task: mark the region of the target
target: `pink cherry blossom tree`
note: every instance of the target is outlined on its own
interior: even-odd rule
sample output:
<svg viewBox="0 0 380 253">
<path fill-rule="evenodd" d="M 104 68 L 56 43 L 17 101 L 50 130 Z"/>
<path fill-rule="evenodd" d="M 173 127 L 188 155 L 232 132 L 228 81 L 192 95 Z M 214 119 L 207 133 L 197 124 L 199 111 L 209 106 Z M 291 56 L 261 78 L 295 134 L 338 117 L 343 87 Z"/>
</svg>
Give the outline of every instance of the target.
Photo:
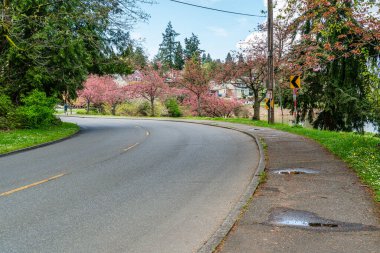
<svg viewBox="0 0 380 253">
<path fill-rule="evenodd" d="M 115 115 L 116 105 L 122 102 L 126 99 L 126 93 L 124 89 L 123 89 L 117 84 L 112 76 L 106 76 L 90 75 L 83 85 L 84 87 L 83 89 L 77 92 L 79 99 L 85 99 L 87 106 L 87 113 L 89 112 L 90 102 L 97 106 L 101 106 L 103 104 L 107 104 L 111 106 L 111 110 L 113 115 Z"/>
<path fill-rule="evenodd" d="M 160 70 L 155 70 L 152 66 L 148 66 L 141 70 L 140 71 L 140 76 L 141 80 L 133 82 L 126 86 L 126 89 L 130 92 L 132 97 L 137 98 L 141 98 L 145 99 L 150 102 L 151 110 L 151 115 L 155 117 L 155 101 L 160 98 L 163 98 L 169 91 L 168 85 L 164 82 L 165 78 L 160 75 Z"/>
<path fill-rule="evenodd" d="M 210 94 L 206 94 L 201 97 L 202 102 L 201 107 L 201 112 L 203 116 L 216 117 L 232 117 L 236 111 L 244 105 L 236 99 L 227 99 L 218 97 Z M 189 107 L 193 115 L 198 115 L 198 106 L 197 99 L 195 95 L 187 91 L 187 96 L 182 105 Z"/>
<path fill-rule="evenodd" d="M 120 87 L 112 76 L 103 76 L 100 82 L 103 92 L 102 96 L 101 94 L 102 100 L 102 101 L 110 106 L 111 106 L 111 111 L 112 115 L 115 115 L 116 110 L 116 106 L 126 100 L 127 94 L 125 90 Z"/>
<path fill-rule="evenodd" d="M 203 97 L 203 110 L 206 114 L 207 115 L 213 117 L 223 117 L 227 118 L 232 116 L 236 110 L 243 106 L 242 103 L 235 99 L 230 99 L 220 98 L 216 96 L 210 95 Z"/>
<path fill-rule="evenodd" d="M 91 103 L 96 104 L 100 103 L 102 91 L 101 92 L 100 80 L 101 78 L 97 75 L 89 75 L 87 79 L 84 83 L 83 85 L 83 89 L 78 91 L 77 92 L 79 99 L 85 100 L 87 105 L 86 108 L 87 113 L 89 113 Z"/>
<path fill-rule="evenodd" d="M 201 64 L 200 59 L 194 57 L 186 62 L 184 70 L 182 77 L 178 79 L 179 86 L 188 91 L 195 97 L 197 104 L 197 112 L 198 116 L 202 116 L 202 109 L 201 105 L 202 97 L 206 95 L 209 91 L 209 85 L 210 77 L 206 69 L 203 68 Z"/>
</svg>

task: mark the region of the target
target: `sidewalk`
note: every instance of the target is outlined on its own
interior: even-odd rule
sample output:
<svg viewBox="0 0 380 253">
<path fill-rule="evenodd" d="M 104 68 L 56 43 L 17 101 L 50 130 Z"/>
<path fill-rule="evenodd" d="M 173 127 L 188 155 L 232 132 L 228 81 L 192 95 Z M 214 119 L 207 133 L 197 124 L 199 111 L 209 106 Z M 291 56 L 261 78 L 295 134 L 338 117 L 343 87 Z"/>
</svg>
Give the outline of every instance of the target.
<svg viewBox="0 0 380 253">
<path fill-rule="evenodd" d="M 337 158 L 317 143 L 304 137 L 271 129 L 216 121 L 205 121 L 177 120 L 182 121 L 234 128 L 261 138 L 267 144 L 266 182 L 258 187 L 251 202 L 246 209 L 241 219 L 236 223 L 215 252 L 220 253 L 279 253 L 283 252 L 296 253 L 331 253 L 354 253 L 380 252 L 380 204 L 374 202 L 368 189 L 362 185 L 354 171 L 348 168 L 346 164 Z M 228 231 L 236 219 L 229 219 L 233 222 L 223 227 L 220 233 L 212 238 L 210 245 L 215 241 L 219 242 Z"/>
<path fill-rule="evenodd" d="M 267 178 L 266 182 L 258 187 L 252 201 L 241 219 L 233 228 L 224 242 L 218 247 L 217 252 L 228 253 L 252 252 L 256 253 L 269 252 L 358 252 L 380 252 L 380 225 L 379 204 L 375 203 L 366 187 L 361 184 L 356 174 L 341 161 L 315 142 L 303 137 L 275 130 L 242 125 L 218 122 L 214 125 L 233 127 L 253 134 L 263 139 L 267 146 L 266 174 Z"/>
</svg>

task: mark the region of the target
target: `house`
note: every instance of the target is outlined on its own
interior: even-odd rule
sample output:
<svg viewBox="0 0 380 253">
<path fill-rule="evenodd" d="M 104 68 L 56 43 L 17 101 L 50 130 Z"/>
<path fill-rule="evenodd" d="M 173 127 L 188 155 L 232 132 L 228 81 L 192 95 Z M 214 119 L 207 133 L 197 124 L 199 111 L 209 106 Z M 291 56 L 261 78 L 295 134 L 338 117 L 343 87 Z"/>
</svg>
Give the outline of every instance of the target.
<svg viewBox="0 0 380 253">
<path fill-rule="evenodd" d="M 123 78 L 126 83 L 126 84 L 136 82 L 138 82 L 142 80 L 142 74 L 139 70 L 135 70 L 137 71 L 133 71 L 135 72 L 131 74 L 126 76 L 127 77 Z"/>
<path fill-rule="evenodd" d="M 215 82 L 211 82 L 210 85 L 211 89 L 211 93 L 216 95 L 220 97 L 231 98 L 243 99 L 252 96 L 252 95 L 249 88 L 244 84 L 240 83 L 223 83 L 219 84 Z"/>
</svg>

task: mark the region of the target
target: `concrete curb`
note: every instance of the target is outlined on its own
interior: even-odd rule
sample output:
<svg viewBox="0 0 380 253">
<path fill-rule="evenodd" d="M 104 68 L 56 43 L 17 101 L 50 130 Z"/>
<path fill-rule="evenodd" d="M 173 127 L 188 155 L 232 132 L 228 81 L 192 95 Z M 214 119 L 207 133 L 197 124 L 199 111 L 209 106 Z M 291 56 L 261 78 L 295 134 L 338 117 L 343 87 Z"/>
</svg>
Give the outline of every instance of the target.
<svg viewBox="0 0 380 253">
<path fill-rule="evenodd" d="M 245 131 L 235 128 L 208 123 L 188 121 L 176 121 L 179 122 L 186 122 L 205 125 L 224 128 L 240 132 L 245 134 L 249 136 L 254 139 L 259 149 L 259 153 L 260 157 L 259 164 L 256 171 L 251 180 L 245 191 L 238 202 L 235 206 L 230 212 L 227 216 L 222 224 L 216 232 L 204 244 L 197 252 L 200 253 L 213 253 L 216 249 L 222 242 L 231 230 L 236 222 L 238 221 L 241 214 L 245 206 L 253 195 L 257 188 L 259 184 L 260 180 L 260 174 L 264 171 L 265 167 L 265 155 L 264 150 L 257 136 L 249 132 Z"/>
<path fill-rule="evenodd" d="M 231 230 L 234 225 L 238 220 L 245 206 L 253 195 L 257 188 L 259 184 L 260 178 L 260 174 L 264 171 L 265 167 L 265 155 L 264 150 L 262 146 L 258 137 L 251 133 L 240 129 L 231 127 L 223 126 L 213 122 L 208 123 L 204 122 L 200 122 L 188 120 L 161 119 L 137 118 L 124 118 L 130 120 L 146 120 L 163 121 L 176 122 L 197 124 L 210 126 L 223 128 L 240 132 L 249 136 L 254 139 L 259 149 L 259 154 L 260 158 L 258 167 L 245 191 L 233 209 L 229 213 L 222 224 L 214 233 L 197 251 L 199 253 L 212 253 L 221 243 Z M 87 118 L 82 116 L 68 116 L 70 117 Z M 107 119 L 116 119 L 111 117 Z M 104 119 L 108 117 L 102 117 Z"/>
<path fill-rule="evenodd" d="M 24 152 L 42 147 L 50 145 L 61 142 L 74 137 L 80 133 L 81 131 L 81 129 L 80 128 L 77 132 L 69 136 L 56 140 L 40 144 L 36 145 L 21 149 L 9 152 L 8 153 L 0 154 L 0 158 Z"/>
</svg>

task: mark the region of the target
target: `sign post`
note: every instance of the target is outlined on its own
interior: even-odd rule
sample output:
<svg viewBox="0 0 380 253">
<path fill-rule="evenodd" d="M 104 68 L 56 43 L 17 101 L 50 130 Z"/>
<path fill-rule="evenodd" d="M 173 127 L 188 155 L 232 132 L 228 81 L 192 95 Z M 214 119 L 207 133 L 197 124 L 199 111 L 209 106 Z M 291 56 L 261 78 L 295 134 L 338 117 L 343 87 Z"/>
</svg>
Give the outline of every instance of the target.
<svg viewBox="0 0 380 253">
<path fill-rule="evenodd" d="M 297 123 L 297 117 L 298 113 L 297 104 L 297 99 L 298 91 L 301 87 L 301 80 L 300 76 L 290 76 L 290 88 L 294 89 L 293 90 L 293 94 L 294 108 L 294 125 L 298 124 Z"/>
<path fill-rule="evenodd" d="M 267 0 L 268 12 L 268 79 L 267 88 L 268 92 L 269 92 L 273 93 L 274 89 L 274 73 L 273 52 L 273 4 L 273 0 Z M 269 124 L 273 124 L 275 120 L 274 119 L 274 107 L 270 107 L 268 110 L 268 122 Z M 273 101 L 273 96 L 269 99 Z"/>
<path fill-rule="evenodd" d="M 297 123 L 297 113 L 298 115 L 297 108 L 297 94 L 298 90 L 297 88 L 293 88 L 293 93 L 294 109 L 294 125 L 298 124 Z"/>
</svg>

